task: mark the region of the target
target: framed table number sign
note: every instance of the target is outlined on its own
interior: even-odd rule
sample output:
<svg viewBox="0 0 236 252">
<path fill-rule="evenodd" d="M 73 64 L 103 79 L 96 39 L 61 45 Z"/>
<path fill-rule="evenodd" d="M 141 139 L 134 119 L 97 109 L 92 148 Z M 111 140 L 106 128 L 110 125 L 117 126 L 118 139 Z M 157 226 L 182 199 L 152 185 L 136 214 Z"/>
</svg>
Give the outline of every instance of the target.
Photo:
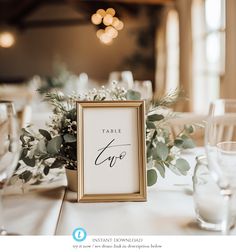
<svg viewBox="0 0 236 252">
<path fill-rule="evenodd" d="M 144 101 L 101 101 L 97 102 L 83 101 L 85 102 L 77 101 L 77 149 L 78 171 L 78 202 L 101 202 L 124 201 L 146 201 L 146 175 L 145 140 L 144 111 Z"/>
</svg>

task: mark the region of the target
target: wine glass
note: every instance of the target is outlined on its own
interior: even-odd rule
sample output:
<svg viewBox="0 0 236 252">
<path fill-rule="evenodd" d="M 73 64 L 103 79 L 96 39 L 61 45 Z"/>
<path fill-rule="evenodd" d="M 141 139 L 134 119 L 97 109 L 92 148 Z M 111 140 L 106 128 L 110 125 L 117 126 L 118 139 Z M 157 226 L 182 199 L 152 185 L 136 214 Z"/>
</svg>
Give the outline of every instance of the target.
<svg viewBox="0 0 236 252">
<path fill-rule="evenodd" d="M 236 120 L 236 100 L 216 100 L 215 102 L 211 103 L 205 131 L 205 144 L 209 168 L 220 189 L 221 194 L 224 199 L 224 203 L 222 221 L 222 234 L 229 234 L 229 230 L 235 217 L 235 213 L 231 211 L 233 202 L 232 199 L 235 194 L 236 190 Z"/>
<path fill-rule="evenodd" d="M 119 85 L 120 86 L 125 88 L 126 89 L 131 89 L 133 86 L 133 75 L 131 71 L 125 71 L 119 72 L 115 71 L 110 73 L 108 83 L 111 85 L 114 81 L 118 83 Z"/>
<path fill-rule="evenodd" d="M 18 162 L 19 156 L 19 148 L 18 127 L 17 120 L 15 114 L 13 103 L 9 101 L 0 101 L 0 235 L 6 235 L 7 233 L 3 225 L 3 210 L 1 198 L 3 191 L 4 186 L 7 184 L 8 180 L 12 175 Z"/>
<path fill-rule="evenodd" d="M 137 79 L 134 83 L 134 85 L 133 89 L 139 92 L 140 92 L 142 101 L 143 100 L 145 100 L 146 108 L 148 110 L 151 101 L 153 97 L 152 82 L 149 80 L 137 81 Z"/>
</svg>

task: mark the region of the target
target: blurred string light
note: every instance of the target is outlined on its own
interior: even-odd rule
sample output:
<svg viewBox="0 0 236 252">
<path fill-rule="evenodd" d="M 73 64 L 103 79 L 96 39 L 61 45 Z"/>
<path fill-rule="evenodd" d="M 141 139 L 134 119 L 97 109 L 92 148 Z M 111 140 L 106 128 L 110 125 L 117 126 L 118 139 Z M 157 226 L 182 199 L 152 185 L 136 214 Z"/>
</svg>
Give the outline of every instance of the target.
<svg viewBox="0 0 236 252">
<path fill-rule="evenodd" d="M 13 34 L 11 32 L 5 31 L 4 32 L 0 32 L 0 47 L 5 48 L 9 48 L 13 46 L 15 42 L 15 38 Z"/>
<path fill-rule="evenodd" d="M 93 24 L 98 25 L 102 24 L 105 26 L 104 29 L 99 29 L 96 33 L 96 35 L 101 42 L 108 45 L 112 43 L 113 39 L 117 37 L 118 35 L 118 31 L 122 30 L 124 26 L 124 23 L 116 17 L 115 16 L 116 11 L 112 8 L 108 8 L 107 10 L 101 9 L 97 10 L 97 12 L 91 16 L 91 20 Z"/>
</svg>

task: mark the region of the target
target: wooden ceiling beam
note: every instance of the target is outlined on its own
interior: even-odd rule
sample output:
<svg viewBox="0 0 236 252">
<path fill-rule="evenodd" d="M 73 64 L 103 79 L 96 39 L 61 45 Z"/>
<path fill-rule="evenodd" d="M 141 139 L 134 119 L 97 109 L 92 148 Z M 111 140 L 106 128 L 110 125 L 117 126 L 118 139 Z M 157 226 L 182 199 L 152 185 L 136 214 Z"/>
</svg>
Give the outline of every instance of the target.
<svg viewBox="0 0 236 252">
<path fill-rule="evenodd" d="M 88 24 L 88 21 L 83 19 L 56 19 L 54 20 L 39 20 L 25 21 L 18 24 L 18 27 L 23 30 L 25 29 L 42 28 L 58 27 L 69 26 L 73 26 L 84 25 Z"/>
<path fill-rule="evenodd" d="M 104 2 L 113 3 L 117 3 L 134 4 L 146 4 L 159 5 L 163 5 L 171 3 L 173 3 L 176 1 L 174 0 L 103 0 Z"/>
</svg>

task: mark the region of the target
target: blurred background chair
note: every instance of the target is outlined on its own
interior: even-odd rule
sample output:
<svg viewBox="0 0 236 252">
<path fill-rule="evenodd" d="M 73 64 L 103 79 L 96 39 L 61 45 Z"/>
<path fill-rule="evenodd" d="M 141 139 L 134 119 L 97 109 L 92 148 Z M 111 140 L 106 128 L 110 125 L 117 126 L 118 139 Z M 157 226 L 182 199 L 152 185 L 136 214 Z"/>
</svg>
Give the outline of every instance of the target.
<svg viewBox="0 0 236 252">
<path fill-rule="evenodd" d="M 17 111 L 17 116 L 19 120 L 20 128 L 25 128 L 27 125 L 31 124 L 32 120 L 31 122 L 32 116 L 32 107 L 29 105 L 25 105 L 21 110 Z"/>
<path fill-rule="evenodd" d="M 12 84 L 14 85 L 1 85 L 0 88 L 0 100 L 8 100 L 13 101 L 16 109 L 17 114 L 19 121 L 19 125 L 21 128 L 25 127 L 31 123 L 32 111 L 32 107 L 31 107 L 33 100 L 34 95 L 34 91 L 32 90 L 28 87 L 24 85 L 16 85 Z"/>
<path fill-rule="evenodd" d="M 215 118 L 215 127 L 211 130 L 213 130 L 212 135 L 213 133 L 216 137 L 216 141 L 218 142 L 225 141 L 235 141 L 236 137 L 236 125 L 235 116 L 233 115 L 220 115 Z"/>
</svg>

